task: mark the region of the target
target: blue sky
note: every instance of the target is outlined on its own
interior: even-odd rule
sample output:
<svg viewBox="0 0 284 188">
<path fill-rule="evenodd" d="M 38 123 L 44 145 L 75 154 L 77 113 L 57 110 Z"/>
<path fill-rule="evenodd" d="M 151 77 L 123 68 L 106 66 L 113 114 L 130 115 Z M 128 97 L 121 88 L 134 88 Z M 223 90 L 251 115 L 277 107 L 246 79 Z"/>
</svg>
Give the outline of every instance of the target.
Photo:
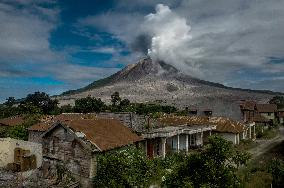
<svg viewBox="0 0 284 188">
<path fill-rule="evenodd" d="M 279 0 L 266 1 L 262 0 L 218 0 L 213 2 L 208 0 L 155 0 L 151 1 L 143 0 L 134 1 L 130 0 L 113 1 L 109 0 L 66 0 L 62 1 L 48 0 L 1 0 L 0 8 L 0 102 L 11 96 L 21 98 L 32 92 L 43 91 L 52 95 L 61 93 L 66 90 L 79 88 L 88 84 L 95 80 L 111 75 L 126 65 L 137 62 L 147 51 L 152 58 L 161 59 L 182 70 L 187 74 L 203 79 L 218 82 L 229 86 L 256 89 L 266 89 L 284 92 L 284 32 L 284 14 L 283 10 L 284 2 Z"/>
</svg>

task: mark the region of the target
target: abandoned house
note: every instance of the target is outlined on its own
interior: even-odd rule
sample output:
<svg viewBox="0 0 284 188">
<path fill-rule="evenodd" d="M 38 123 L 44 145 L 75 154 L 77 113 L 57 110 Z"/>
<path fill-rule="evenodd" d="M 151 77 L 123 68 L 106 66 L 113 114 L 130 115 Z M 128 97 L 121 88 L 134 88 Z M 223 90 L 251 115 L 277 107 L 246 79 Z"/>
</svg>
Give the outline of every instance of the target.
<svg viewBox="0 0 284 188">
<path fill-rule="evenodd" d="M 58 121 L 54 123 L 42 134 L 43 154 L 43 172 L 45 177 L 48 177 L 52 176 L 51 171 L 58 165 L 64 165 L 70 172 L 76 180 L 80 182 L 83 187 L 89 187 L 91 184 L 91 180 L 95 175 L 97 166 L 96 159 L 98 155 L 111 150 L 128 146 L 139 142 L 143 139 L 132 132 L 132 131 L 117 120 L 113 119 L 104 119 L 100 118 L 90 119 L 75 119 L 72 120 Z M 42 127 L 38 126 L 40 132 Z M 33 130 L 35 131 L 35 126 Z"/>
<path fill-rule="evenodd" d="M 284 108 L 280 109 L 278 109 L 277 112 L 278 122 L 283 125 L 284 125 Z"/>
<path fill-rule="evenodd" d="M 256 110 L 259 114 L 267 119 L 269 119 L 273 125 L 274 120 L 276 120 L 276 118 L 277 106 L 274 104 L 256 104 Z"/>
<path fill-rule="evenodd" d="M 240 140 L 245 139 L 255 139 L 255 123 L 248 123 L 244 124 L 240 122 L 234 121 L 228 118 L 218 117 L 194 116 L 172 116 L 168 115 L 160 118 L 154 119 L 150 121 L 149 129 L 142 132 L 142 135 L 145 140 L 144 145 L 145 150 L 149 158 L 160 156 L 164 157 L 167 153 L 176 152 L 183 152 L 188 153 L 190 149 L 201 147 L 208 141 L 208 137 L 212 134 L 217 134 L 230 141 L 234 144 L 239 144 Z"/>
<path fill-rule="evenodd" d="M 193 124 L 189 121 L 190 117 L 184 116 L 166 116 L 160 118 L 154 119 L 149 122 L 149 129 L 142 132 L 142 136 L 145 140 L 144 143 L 144 147 L 148 157 L 151 158 L 160 156 L 164 158 L 167 153 L 178 152 L 183 152 L 188 153 L 190 149 L 202 147 L 205 142 L 207 142 L 208 138 L 213 130 L 217 127 L 208 123 L 200 125 Z"/>
</svg>

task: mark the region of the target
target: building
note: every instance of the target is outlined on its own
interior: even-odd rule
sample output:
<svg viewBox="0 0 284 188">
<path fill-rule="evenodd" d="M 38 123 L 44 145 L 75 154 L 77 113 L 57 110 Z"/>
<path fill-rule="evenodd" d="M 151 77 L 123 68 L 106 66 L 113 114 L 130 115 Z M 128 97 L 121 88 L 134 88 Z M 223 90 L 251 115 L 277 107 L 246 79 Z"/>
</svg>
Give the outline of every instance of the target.
<svg viewBox="0 0 284 188">
<path fill-rule="evenodd" d="M 232 120 L 228 118 L 220 117 L 213 117 L 209 119 L 209 121 L 210 123 L 216 125 L 216 130 L 215 128 L 214 133 L 219 135 L 226 139 L 226 140 L 230 141 L 234 144 L 239 144 L 241 139 L 250 139 L 254 140 L 256 138 L 255 129 L 255 124 L 254 122 L 248 123 L 245 124 L 237 121 Z"/>
<path fill-rule="evenodd" d="M 208 139 L 211 134 L 216 134 L 221 136 L 234 144 L 239 144 L 241 139 L 255 139 L 255 123 L 249 123 L 245 124 L 240 122 L 234 121 L 228 118 L 218 117 L 196 116 L 175 116 L 168 115 L 155 119 L 151 119 L 148 124 L 149 129 L 142 132 L 142 136 L 145 140 L 144 144 L 144 148 L 149 158 L 158 157 L 165 157 L 166 154 L 174 152 L 181 152 L 188 153 L 192 149 L 201 147 L 208 142 Z"/>
<path fill-rule="evenodd" d="M 277 112 L 278 122 L 283 125 L 284 125 L 284 108 L 280 109 L 278 109 Z"/>
<path fill-rule="evenodd" d="M 63 165 L 69 170 L 76 180 L 80 182 L 83 187 L 87 187 L 91 186 L 91 179 L 95 176 L 97 165 L 96 160 L 98 155 L 111 150 L 125 147 L 139 142 L 143 139 L 132 132 L 132 131 L 117 120 L 113 119 L 104 119 L 100 118 L 90 119 L 81 119 L 75 118 L 71 120 L 59 120 L 52 124 L 48 124 L 49 128 L 45 132 L 41 134 L 42 138 L 43 152 L 43 173 L 45 177 L 49 177 L 53 174 L 50 174 L 56 166 Z M 42 132 L 42 126 L 37 126 L 40 132 Z M 36 131 L 36 124 L 31 130 Z"/>
<path fill-rule="evenodd" d="M 255 115 L 256 111 L 255 106 L 256 106 L 256 102 L 252 101 L 242 101 L 241 105 L 240 103 L 240 108 L 241 110 L 243 119 L 241 119 L 245 122 L 253 122 L 254 120 Z"/>
<path fill-rule="evenodd" d="M 269 120 L 270 120 L 271 125 L 273 125 L 273 123 L 276 119 L 277 106 L 274 104 L 256 104 L 256 109 L 257 113 L 258 113 L 263 117 L 264 117 Z"/>
</svg>

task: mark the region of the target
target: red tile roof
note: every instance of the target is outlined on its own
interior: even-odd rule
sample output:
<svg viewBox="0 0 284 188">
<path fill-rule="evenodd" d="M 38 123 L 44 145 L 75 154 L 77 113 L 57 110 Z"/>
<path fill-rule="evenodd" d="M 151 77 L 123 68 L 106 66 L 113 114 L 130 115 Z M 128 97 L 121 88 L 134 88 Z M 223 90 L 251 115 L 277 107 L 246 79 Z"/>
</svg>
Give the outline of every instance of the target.
<svg viewBox="0 0 284 188">
<path fill-rule="evenodd" d="M 23 123 L 24 123 L 25 120 L 24 119 L 22 116 L 14 116 L 16 117 L 12 117 L 1 119 L 0 120 L 0 125 L 9 126 L 14 126 L 19 125 Z"/>
<path fill-rule="evenodd" d="M 131 129 L 123 125 L 119 120 L 113 119 L 103 119 L 99 118 L 97 119 L 89 119 L 73 120 L 65 122 L 63 123 L 75 131 L 84 133 L 86 135 L 86 139 L 87 139 L 97 146 L 98 146 L 101 151 L 104 151 L 129 145 L 142 140 L 144 139 L 133 133 Z"/>
<path fill-rule="evenodd" d="M 119 120 L 114 119 L 96 118 L 94 114 L 63 114 L 56 116 L 47 116 L 43 119 L 41 123 L 36 124 L 29 128 L 30 131 L 38 131 L 45 132 L 51 128 L 57 122 L 59 122 L 73 130 L 75 132 L 80 132 L 84 134 L 86 139 L 97 146 L 98 146 L 101 151 L 104 151 L 124 146 L 137 142 L 142 140 L 142 137 L 140 137 L 134 133 L 133 133 L 131 129 L 122 124 Z"/>
</svg>

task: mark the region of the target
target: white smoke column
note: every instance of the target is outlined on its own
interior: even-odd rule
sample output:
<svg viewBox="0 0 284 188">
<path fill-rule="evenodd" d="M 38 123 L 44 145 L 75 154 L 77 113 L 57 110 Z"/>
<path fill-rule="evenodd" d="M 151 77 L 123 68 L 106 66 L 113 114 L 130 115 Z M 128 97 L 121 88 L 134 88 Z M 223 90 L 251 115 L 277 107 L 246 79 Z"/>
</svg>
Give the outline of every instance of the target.
<svg viewBox="0 0 284 188">
<path fill-rule="evenodd" d="M 163 60 L 167 63 L 171 64 L 178 68 L 183 69 L 189 69 L 189 65 L 191 70 L 198 68 L 190 59 L 197 56 L 199 49 L 189 49 L 188 46 L 192 38 L 190 33 L 191 27 L 187 23 L 186 19 L 181 17 L 175 13 L 171 11 L 169 7 L 159 3 L 156 7 L 156 13 L 152 13 L 146 16 L 143 26 L 145 31 L 149 33 L 152 37 L 152 42 L 151 49 L 148 49 L 148 54 L 152 59 L 156 59 Z"/>
</svg>

